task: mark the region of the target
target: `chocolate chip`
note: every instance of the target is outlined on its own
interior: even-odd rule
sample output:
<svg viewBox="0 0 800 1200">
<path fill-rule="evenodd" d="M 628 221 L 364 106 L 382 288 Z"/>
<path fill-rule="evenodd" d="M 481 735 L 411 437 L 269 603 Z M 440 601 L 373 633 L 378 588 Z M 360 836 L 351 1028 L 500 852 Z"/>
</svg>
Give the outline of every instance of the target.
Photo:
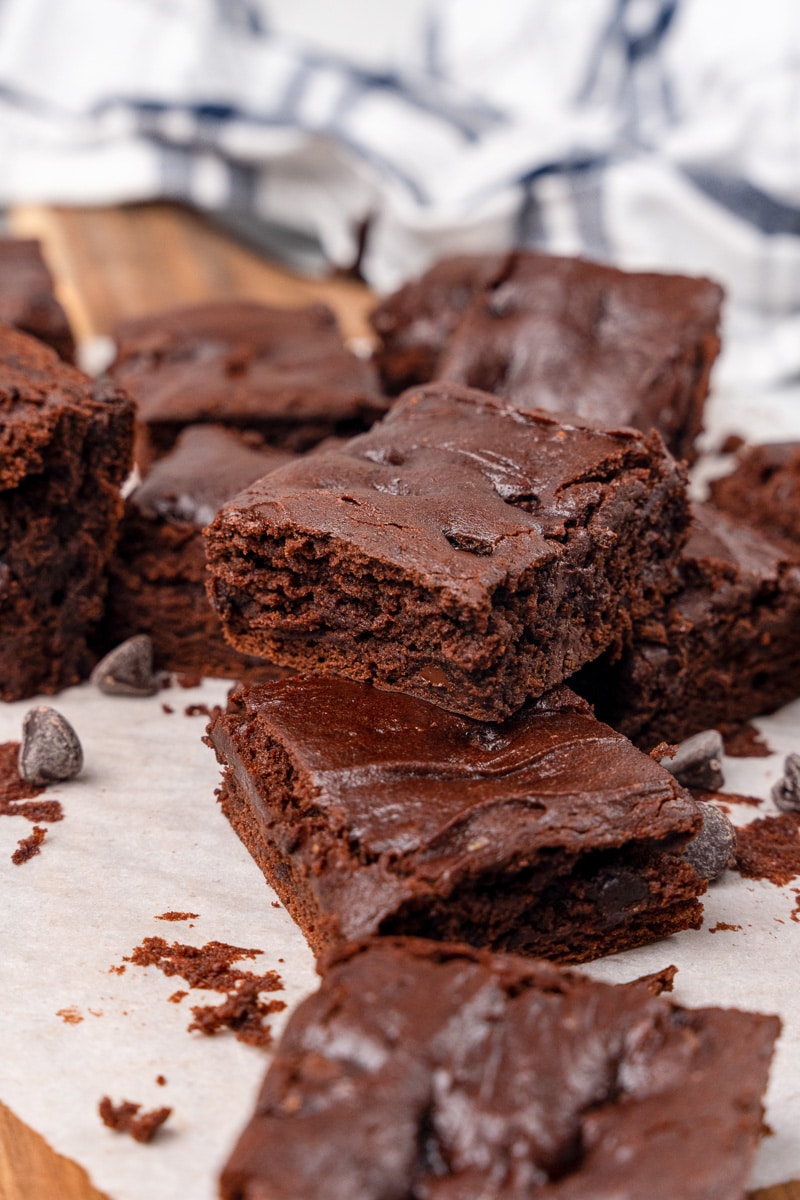
<svg viewBox="0 0 800 1200">
<path fill-rule="evenodd" d="M 792 753 L 787 756 L 784 762 L 784 773 L 782 778 L 773 785 L 771 795 L 775 805 L 783 812 L 800 811 L 800 754 Z"/>
<path fill-rule="evenodd" d="M 695 870 L 700 877 L 707 880 L 714 880 L 729 866 L 733 863 L 735 858 L 736 836 L 734 827 L 722 811 L 713 804 L 700 802 L 698 806 L 702 812 L 703 822 L 700 831 L 685 848 L 682 856 Z"/>
<path fill-rule="evenodd" d="M 19 755 L 19 773 L 28 783 L 43 784 L 71 779 L 79 773 L 83 764 L 83 754 L 80 741 L 72 726 L 59 712 L 47 706 L 39 706 L 28 711 L 23 719 L 22 738 Z"/>
<path fill-rule="evenodd" d="M 698 733 L 680 743 L 675 754 L 661 759 L 661 764 L 685 787 L 714 791 L 718 790 L 724 783 L 721 760 L 724 749 L 722 735 L 714 729 Z"/>
<path fill-rule="evenodd" d="M 91 675 L 91 681 L 101 692 L 111 695 L 147 696 L 155 694 L 159 688 L 158 680 L 153 672 L 153 652 L 152 641 L 147 634 L 130 637 L 107 654 L 97 665 Z"/>
</svg>

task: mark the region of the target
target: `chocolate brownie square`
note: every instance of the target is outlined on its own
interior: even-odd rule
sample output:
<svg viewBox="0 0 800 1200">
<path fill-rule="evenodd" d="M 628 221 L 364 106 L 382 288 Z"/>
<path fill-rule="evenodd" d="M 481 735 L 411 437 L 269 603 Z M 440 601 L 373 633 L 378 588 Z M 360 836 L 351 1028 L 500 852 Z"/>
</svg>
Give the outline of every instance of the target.
<svg viewBox="0 0 800 1200">
<path fill-rule="evenodd" d="M 556 257 L 530 251 L 518 251 L 500 259 L 495 255 L 440 264 L 414 285 L 383 304 L 373 318 L 377 328 L 388 328 L 388 342 L 378 356 L 379 363 L 396 362 L 402 345 L 405 361 L 411 361 L 413 343 L 422 341 L 424 364 L 436 363 L 428 378 L 447 379 L 501 396 L 526 409 L 536 407 L 599 421 L 611 426 L 628 425 L 647 431 L 657 427 L 671 451 L 679 458 L 692 458 L 708 390 L 710 370 L 719 348 L 718 329 L 722 290 L 711 281 L 676 275 L 632 273 L 578 259 Z M 422 319 L 413 317 L 415 300 L 422 307 Z M 442 337 L 435 356 L 429 343 Z M 435 321 L 427 319 L 428 308 L 435 308 Z"/>
<path fill-rule="evenodd" d="M 239 653 L 225 642 L 217 617 L 207 599 L 205 586 L 206 566 L 203 530 L 223 503 L 246 486 L 293 457 L 292 453 L 260 445 L 251 445 L 234 431 L 208 424 L 184 428 L 171 451 L 156 462 L 147 476 L 127 497 L 118 544 L 111 566 L 103 638 L 105 650 L 136 634 L 148 633 L 152 640 L 156 668 L 215 676 L 278 677 L 282 671 L 258 659 Z"/>
<path fill-rule="evenodd" d="M 75 343 L 66 313 L 55 296 L 53 279 L 42 255 L 38 241 L 25 239 L 0 238 L 0 323 L 8 324 L 48 344 L 66 361 L 72 363 L 75 355 Z"/>
<path fill-rule="evenodd" d="M 740 452 L 734 470 L 729 474 L 710 483 L 710 493 L 714 504 L 719 508 L 761 530 L 773 539 L 783 539 L 795 545 L 800 553 L 800 441 L 758 445 L 745 448 Z"/>
<path fill-rule="evenodd" d="M 659 437 L 572 424 L 543 413 L 522 412 L 499 399 L 453 385 L 441 384 L 406 393 L 377 427 L 339 447 L 288 464 L 253 486 L 222 509 L 207 533 L 211 595 L 229 639 L 241 650 L 301 669 L 335 673 L 405 691 L 480 719 L 502 719 L 531 696 L 539 695 L 610 646 L 621 646 L 632 623 L 659 605 L 683 540 L 688 514 L 683 472 L 664 451 Z"/>
<path fill-rule="evenodd" d="M 101 614 L 106 585 L 106 570 L 113 548 L 122 506 L 120 487 L 131 467 L 133 412 L 130 402 L 116 386 L 92 382 L 41 343 L 8 327 L 0 327 L 0 627 L 0 699 L 11 700 L 58 690 L 87 676 L 93 661 L 87 643 Z"/>
<path fill-rule="evenodd" d="M 298 676 L 278 683 L 257 685 L 238 691 L 209 727 L 209 740 L 225 770 L 220 796 L 224 812 L 317 953 L 351 939 L 401 933 L 514 950 L 564 961 L 582 961 L 651 941 L 682 929 L 699 927 L 705 882 L 681 855 L 703 823 L 698 805 L 667 771 L 592 716 L 589 706 L 563 687 L 538 700 L 501 725 L 473 721 L 407 696 L 336 678 Z"/>
<path fill-rule="evenodd" d="M 393 939 L 354 947 L 332 963 L 319 988 L 292 1015 L 270 1065 L 252 1116 L 222 1172 L 222 1200 L 445 1200 L 743 1200 L 763 1125 L 762 1101 L 780 1021 L 773 1016 L 716 1008 L 687 1009 L 652 993 L 645 981 L 613 986 L 542 963 L 409 939 Z"/>
<path fill-rule="evenodd" d="M 619 661 L 600 659 L 569 682 L 593 702 L 599 716 L 647 749 L 663 740 L 673 742 L 722 723 L 739 722 L 772 710 L 800 695 L 800 565 L 790 551 L 709 505 L 696 505 L 691 535 L 680 564 L 681 589 L 664 612 L 640 624 Z"/>
<path fill-rule="evenodd" d="M 385 412 L 388 402 L 379 392 L 374 367 L 347 350 L 333 313 L 321 303 L 294 309 L 281 309 L 245 301 L 224 301 L 175 310 L 123 322 L 117 331 L 118 353 L 110 374 L 129 391 L 137 406 L 136 458 L 142 468 L 171 448 L 184 425 L 210 422 L 255 432 L 272 445 L 295 450 L 305 449 L 329 435 L 348 435 L 364 429 Z"/>
</svg>

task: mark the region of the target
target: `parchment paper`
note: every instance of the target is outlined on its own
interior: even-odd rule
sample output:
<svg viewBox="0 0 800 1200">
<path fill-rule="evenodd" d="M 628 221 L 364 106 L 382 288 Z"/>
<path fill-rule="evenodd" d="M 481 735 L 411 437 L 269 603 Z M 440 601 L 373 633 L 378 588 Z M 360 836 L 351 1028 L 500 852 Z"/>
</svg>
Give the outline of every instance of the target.
<svg viewBox="0 0 800 1200">
<path fill-rule="evenodd" d="M 86 768 L 77 780 L 50 788 L 45 797 L 62 801 L 65 820 L 50 825 L 40 855 L 17 867 L 9 856 L 32 826 L 20 817 L 0 819 L 0 1099 L 60 1151 L 81 1163 L 114 1200 L 212 1200 L 219 1168 L 250 1111 L 270 1053 L 240 1044 L 227 1032 L 211 1039 L 188 1031 L 190 1004 L 219 1002 L 219 994 L 193 991 L 180 1004 L 168 1001 L 183 980 L 129 965 L 122 975 L 111 972 L 148 935 L 200 945 L 215 939 L 264 952 L 244 969 L 281 971 L 290 1008 L 317 985 L 312 959 L 303 939 L 221 814 L 213 796 L 220 774 L 213 754 L 201 741 L 206 719 L 183 714 L 188 704 L 224 702 L 228 683 L 208 680 L 197 689 L 172 688 L 146 700 L 102 696 L 88 684 L 45 699 L 72 721 L 84 744 Z M 675 996 L 681 1003 L 732 1005 L 780 1014 L 785 1022 L 768 1094 L 767 1122 L 774 1132 L 762 1143 L 753 1178 L 753 1187 L 800 1178 L 800 1007 L 797 1003 L 800 926 L 793 918 L 797 893 L 730 873 L 707 893 L 705 928 L 590 965 L 591 975 L 618 982 L 675 962 L 679 968 Z M 740 806 L 731 813 L 737 824 L 776 811 L 767 798 L 787 752 L 800 750 L 800 701 L 757 723 L 775 752 L 770 758 L 725 759 L 726 790 L 764 797 L 760 810 Z M 759 399 L 716 394 L 709 415 L 709 446 L 726 432 L 745 432 L 753 442 L 800 435 L 800 396 Z M 146 1108 L 173 1105 L 174 1113 L 152 1144 L 143 1146 L 102 1126 L 96 1108 L 102 1095 L 140 1102 Z M 0 705 L 0 741 L 17 740 L 30 701 Z M 168 910 L 200 914 L 193 922 L 168 923 L 155 918 Z M 273 1020 L 278 1034 L 288 1012 Z M 719 469 L 710 459 L 699 474 Z M 712 932 L 719 922 L 739 928 Z"/>
</svg>

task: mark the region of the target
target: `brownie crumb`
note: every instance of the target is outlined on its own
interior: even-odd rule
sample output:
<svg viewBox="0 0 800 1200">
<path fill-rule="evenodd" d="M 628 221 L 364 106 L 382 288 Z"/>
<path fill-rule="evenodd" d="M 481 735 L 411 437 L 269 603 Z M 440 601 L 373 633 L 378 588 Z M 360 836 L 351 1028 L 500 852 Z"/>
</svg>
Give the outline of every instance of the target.
<svg viewBox="0 0 800 1200">
<path fill-rule="evenodd" d="M 747 826 L 737 830 L 737 854 L 736 869 L 746 878 L 765 879 L 779 886 L 784 886 L 800 875 L 800 813 L 785 813 L 775 817 L 766 817 L 757 819 Z"/>
<path fill-rule="evenodd" d="M 715 933 L 721 931 L 738 931 L 742 929 L 741 925 L 728 923 L 723 921 L 718 921 L 715 926 L 709 929 L 709 933 Z"/>
<path fill-rule="evenodd" d="M 668 965 L 660 970 L 637 978 L 632 983 L 646 986 L 651 995 L 659 995 L 672 992 L 674 988 L 674 981 L 679 969 L 674 965 Z"/>
<path fill-rule="evenodd" d="M 272 901 L 271 906 L 276 909 L 280 909 L 282 907 L 281 906 L 280 902 L 276 901 Z"/>
<path fill-rule="evenodd" d="M 155 1082 L 159 1086 L 165 1086 L 167 1082 L 166 1078 L 163 1074 L 159 1074 L 156 1078 Z"/>
<path fill-rule="evenodd" d="M 767 757 L 773 752 L 761 733 L 750 722 L 744 722 L 739 724 L 721 724 L 718 729 L 722 735 L 726 754 L 731 757 Z"/>
<path fill-rule="evenodd" d="M 162 703 L 161 706 L 163 712 L 169 715 L 174 713 L 175 709 L 170 705 L 166 703 Z"/>
<path fill-rule="evenodd" d="M 210 1037 L 225 1028 L 230 1029 L 238 1040 L 254 1046 L 266 1046 L 272 1042 L 271 1027 L 263 1022 L 265 1018 L 286 1008 L 286 1002 L 277 999 L 261 1000 L 260 993 L 265 990 L 274 990 L 272 978 L 254 976 L 242 980 L 236 990 L 228 994 L 225 1000 L 217 1005 L 192 1007 L 193 1020 L 188 1027 L 188 1031 L 198 1031 Z"/>
<path fill-rule="evenodd" d="M 0 745 L 0 816 L 21 816 L 31 821 L 57 822 L 63 819 L 63 810 L 59 801 L 53 800 L 38 801 L 34 799 L 45 790 L 44 786 L 32 783 L 22 778 L 18 769 L 20 742 L 9 742 Z"/>
<path fill-rule="evenodd" d="M 168 998 L 168 1001 L 176 1004 L 181 1002 L 188 994 L 188 991 L 179 989 L 171 994 Z"/>
<path fill-rule="evenodd" d="M 723 441 L 718 452 L 727 455 L 735 453 L 745 445 L 745 440 L 741 435 L 735 434 L 728 434 Z"/>
<path fill-rule="evenodd" d="M 73 1025 L 81 1023 L 84 1018 L 77 1007 L 73 1006 L 57 1010 L 56 1015 L 61 1018 L 64 1023 Z"/>
<path fill-rule="evenodd" d="M 126 966 L 123 964 L 119 965 L 113 965 L 109 968 L 109 972 L 118 975 L 123 975 L 126 970 Z"/>
<path fill-rule="evenodd" d="M 191 912 L 169 911 L 153 917 L 155 919 L 173 922 L 190 920 L 198 918 L 199 914 Z"/>
<path fill-rule="evenodd" d="M 730 803 L 754 807 L 762 806 L 763 802 L 761 798 L 736 793 L 712 791 L 700 789 L 690 789 L 694 798 L 699 802 L 713 802 L 727 811 Z"/>
<path fill-rule="evenodd" d="M 16 865 L 20 865 L 40 853 L 40 847 L 46 836 L 47 829 L 38 825 L 34 825 L 32 832 L 28 837 L 19 840 L 17 849 L 11 855 L 12 862 Z"/>
<path fill-rule="evenodd" d="M 175 674 L 175 679 L 179 687 L 185 689 L 189 689 L 200 685 L 203 679 L 202 675 L 195 673 L 189 673 L 184 672 Z"/>
<path fill-rule="evenodd" d="M 796 894 L 795 905 L 790 915 L 793 922 L 800 923 L 800 894 Z"/>
<path fill-rule="evenodd" d="M 140 1112 L 141 1104 L 122 1100 L 119 1105 L 114 1105 L 108 1096 L 104 1096 L 98 1104 L 99 1115 L 106 1126 L 119 1132 L 127 1133 L 136 1141 L 142 1143 L 150 1142 L 159 1128 L 163 1125 L 172 1112 L 171 1107 L 163 1107 L 147 1112 Z"/>
<path fill-rule="evenodd" d="M 184 709 L 184 715 L 191 717 L 200 715 L 208 717 L 209 719 L 215 715 L 215 713 L 221 711 L 218 706 L 210 707 L 203 703 L 189 704 Z"/>
<path fill-rule="evenodd" d="M 286 1005 L 280 1000 L 261 1000 L 261 993 L 283 990 L 283 982 L 278 972 L 274 971 L 259 974 L 234 967 L 235 962 L 244 958 L 252 959 L 264 952 L 257 949 L 243 948 L 215 941 L 200 947 L 175 942 L 170 945 L 160 937 L 148 937 L 124 960 L 140 966 L 155 966 L 167 976 L 179 975 L 192 987 L 225 993 L 226 997 L 219 1005 L 195 1006 L 192 1010 L 193 1020 L 188 1027 L 189 1031 L 198 1031 L 210 1036 L 225 1028 L 230 1029 L 238 1040 L 254 1045 L 268 1045 L 272 1037 L 269 1025 L 264 1023 L 265 1017 L 283 1009 Z M 177 991 L 168 998 L 177 1004 L 187 995 L 187 991 Z"/>
</svg>

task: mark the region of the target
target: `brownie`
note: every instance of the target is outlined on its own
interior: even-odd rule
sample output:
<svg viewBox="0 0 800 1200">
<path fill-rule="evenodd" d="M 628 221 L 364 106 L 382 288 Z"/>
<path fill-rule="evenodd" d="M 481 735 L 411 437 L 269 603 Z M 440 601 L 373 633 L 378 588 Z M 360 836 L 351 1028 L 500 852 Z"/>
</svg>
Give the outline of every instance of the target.
<svg viewBox="0 0 800 1200">
<path fill-rule="evenodd" d="M 209 587 L 228 637 L 240 650 L 298 668 L 340 674 L 403 690 L 476 718 L 501 719 L 610 647 L 621 645 L 632 622 L 660 603 L 689 521 L 683 472 L 664 451 L 659 436 L 567 424 L 543 413 L 523 413 L 501 400 L 454 385 L 439 384 L 406 393 L 377 427 L 356 439 L 281 467 L 224 507 L 208 530 Z"/>
<path fill-rule="evenodd" d="M 122 505 L 120 486 L 130 470 L 133 427 L 132 405 L 116 386 L 92 382 L 41 343 L 6 326 L 0 327 L 0 622 L 4 632 L 0 642 L 0 699 L 14 700 L 42 692 L 52 693 L 87 676 L 93 661 L 87 644 L 102 611 L 107 564 L 113 549 Z"/>
<path fill-rule="evenodd" d="M 663 614 L 641 623 L 620 659 L 614 664 L 602 658 L 570 682 L 594 702 L 598 715 L 647 749 L 663 740 L 673 742 L 722 723 L 739 722 L 770 711 L 800 695 L 800 566 L 783 547 L 709 505 L 696 505 L 691 535 L 679 567 L 682 588 Z"/>
<path fill-rule="evenodd" d="M 707 885 L 681 856 L 701 827 L 701 809 L 669 772 L 592 716 L 589 706 L 566 688 L 556 689 L 501 725 L 463 718 L 414 698 L 331 677 L 298 677 L 238 690 L 209 726 L 209 740 L 225 770 L 220 796 L 223 810 L 317 954 L 345 941 L 373 935 L 408 934 L 514 950 L 565 961 L 580 961 L 645 943 L 701 923 L 699 896 Z"/>
<path fill-rule="evenodd" d="M 390 395 L 396 395 L 407 388 L 435 379 L 440 357 L 466 309 L 476 294 L 490 287 L 496 277 L 501 276 L 509 258 L 509 254 L 477 254 L 446 258 L 436 263 L 418 279 L 412 280 L 377 305 L 369 315 L 370 324 L 380 340 L 374 356 L 384 387 Z"/>
<path fill-rule="evenodd" d="M 522 408 L 536 407 L 600 421 L 612 426 L 629 425 L 647 431 L 657 427 L 671 451 L 680 458 L 692 459 L 709 385 L 710 369 L 719 349 L 718 329 L 722 290 L 709 280 L 675 275 L 627 272 L 579 259 L 556 257 L 530 251 L 518 251 L 500 259 L 495 255 L 442 263 L 395 299 L 385 301 L 372 319 L 378 330 L 389 329 L 379 359 L 385 375 L 393 370 L 402 350 L 403 361 L 412 361 L 414 341 L 422 343 L 422 379 L 447 379 L 502 396 Z M 415 300 L 421 307 L 423 320 L 414 317 Z M 423 316 L 435 305 L 434 323 Z M 430 344 L 440 335 L 438 354 Z"/>
<path fill-rule="evenodd" d="M 710 483 L 711 498 L 716 506 L 760 529 L 772 539 L 785 539 L 800 549 L 800 441 L 754 445 L 742 450 L 731 473 Z"/>
<path fill-rule="evenodd" d="M 136 460 L 144 467 L 171 448 L 184 425 L 209 422 L 257 432 L 268 444 L 296 450 L 305 449 L 327 436 L 349 434 L 365 429 L 386 410 L 388 401 L 379 393 L 374 367 L 347 350 L 333 313 L 321 303 L 293 309 L 281 309 L 245 301 L 226 301 L 185 308 L 126 321 L 117 330 L 118 353 L 110 374 L 129 391 L 137 405 Z"/>
<path fill-rule="evenodd" d="M 207 600 L 205 585 L 206 568 L 203 530 L 223 503 L 252 482 L 293 457 L 291 453 L 262 445 L 250 446 L 237 432 L 213 425 L 197 425 L 184 428 L 171 451 L 155 463 L 150 472 L 126 500 L 117 549 L 111 565 L 107 606 L 103 629 L 103 649 L 109 649 L 135 634 L 146 633 L 152 638 L 155 667 L 214 676 L 278 676 L 280 669 L 236 651 L 224 640 L 217 616 Z"/>
<path fill-rule="evenodd" d="M 0 238 L 0 321 L 34 337 L 52 347 L 62 359 L 70 363 L 74 361 L 75 343 L 66 313 L 55 297 L 53 279 L 41 253 L 40 245 L 36 240 Z"/>
<path fill-rule="evenodd" d="M 763 1125 L 762 1099 L 780 1023 L 778 1017 L 718 1008 L 687 1009 L 651 992 L 645 981 L 613 986 L 544 963 L 411 939 L 388 939 L 351 948 L 331 965 L 318 990 L 294 1011 L 272 1060 L 251 1118 L 222 1171 L 222 1200 L 528 1200 L 743 1200 Z"/>
</svg>

